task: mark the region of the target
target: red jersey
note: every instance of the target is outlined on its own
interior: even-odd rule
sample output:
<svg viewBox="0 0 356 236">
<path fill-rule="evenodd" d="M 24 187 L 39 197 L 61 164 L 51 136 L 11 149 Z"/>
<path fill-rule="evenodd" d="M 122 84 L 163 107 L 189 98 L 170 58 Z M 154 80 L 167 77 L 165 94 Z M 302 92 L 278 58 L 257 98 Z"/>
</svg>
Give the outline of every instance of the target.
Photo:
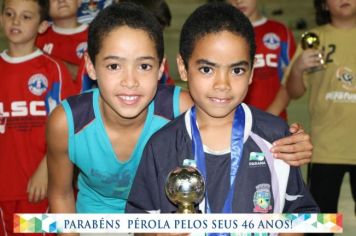
<svg viewBox="0 0 356 236">
<path fill-rule="evenodd" d="M 41 34 L 37 37 L 36 46 L 43 50 L 46 53 L 54 57 L 69 63 L 79 66 L 82 58 L 87 48 L 88 26 L 89 25 L 83 24 L 78 27 L 74 29 L 68 29 L 60 28 L 54 25 L 48 28 L 48 29 L 45 33 Z"/>
<path fill-rule="evenodd" d="M 174 85 L 175 83 L 172 77 L 170 76 L 169 71 L 169 65 L 167 59 L 165 62 L 164 69 L 163 73 L 159 81 L 160 84 Z"/>
<path fill-rule="evenodd" d="M 256 60 L 254 72 L 253 81 L 249 88 L 248 93 L 244 101 L 246 103 L 265 111 L 274 100 L 280 88 L 283 75 L 283 70 L 289 63 L 296 49 L 294 38 L 292 33 L 286 26 L 281 23 L 263 18 L 253 24 L 254 26 L 256 45 Z M 280 116 L 286 119 L 286 111 L 283 111 Z"/>
<path fill-rule="evenodd" d="M 27 199 L 27 195 L 26 190 L 29 179 L 32 175 L 46 154 L 45 127 L 46 120 L 49 113 L 62 99 L 63 80 L 71 81 L 70 76 L 64 65 L 59 63 L 39 50 L 29 55 L 14 58 L 7 55 L 6 50 L 0 54 L 0 71 L 2 76 L 0 80 L 0 191 L 0 201 Z"/>
</svg>

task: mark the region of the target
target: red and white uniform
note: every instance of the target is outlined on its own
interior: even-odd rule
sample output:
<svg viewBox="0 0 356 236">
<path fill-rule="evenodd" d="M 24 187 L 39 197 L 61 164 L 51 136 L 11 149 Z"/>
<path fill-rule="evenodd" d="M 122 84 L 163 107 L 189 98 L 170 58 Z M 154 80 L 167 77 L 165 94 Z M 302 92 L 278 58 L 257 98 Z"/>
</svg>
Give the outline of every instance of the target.
<svg viewBox="0 0 356 236">
<path fill-rule="evenodd" d="M 63 99 L 67 96 L 74 94 L 74 86 L 70 75 L 63 63 L 57 61 L 37 49 L 36 51 L 28 55 L 21 57 L 10 57 L 5 50 L 0 55 L 0 71 L 2 76 L 0 80 L 0 199 L 0 235 L 12 235 L 13 225 L 13 213 L 45 213 L 48 205 L 46 199 L 40 202 L 35 204 L 28 202 L 27 186 L 30 178 L 34 173 L 46 153 L 45 126 L 48 114 Z"/>
<path fill-rule="evenodd" d="M 73 29 L 67 29 L 58 27 L 52 24 L 45 33 L 39 35 L 36 42 L 36 46 L 43 50 L 46 53 L 54 57 L 62 60 L 69 63 L 79 66 L 82 58 L 87 48 L 88 26 L 87 24 L 83 24 L 78 27 Z"/>
<path fill-rule="evenodd" d="M 256 47 L 256 60 L 253 81 L 249 88 L 249 90 L 244 102 L 248 104 L 264 110 L 266 110 L 274 100 L 280 88 L 283 76 L 283 70 L 289 63 L 296 49 L 295 43 L 292 32 L 283 24 L 275 21 L 264 18 L 253 23 L 255 33 Z M 283 111 L 280 116 L 286 119 L 286 111 Z"/>
<path fill-rule="evenodd" d="M 5 50 L 0 55 L 0 71 L 2 76 L 0 80 L 0 179 L 0 201 L 5 201 L 27 199 L 27 195 L 26 190 L 29 179 L 36 169 L 46 153 L 45 136 L 45 125 L 48 113 L 62 100 L 63 96 L 69 95 L 71 92 L 64 92 L 63 83 L 64 80 L 71 81 L 70 75 L 63 64 L 56 61 L 38 50 L 29 55 L 15 58 L 8 56 Z"/>
</svg>

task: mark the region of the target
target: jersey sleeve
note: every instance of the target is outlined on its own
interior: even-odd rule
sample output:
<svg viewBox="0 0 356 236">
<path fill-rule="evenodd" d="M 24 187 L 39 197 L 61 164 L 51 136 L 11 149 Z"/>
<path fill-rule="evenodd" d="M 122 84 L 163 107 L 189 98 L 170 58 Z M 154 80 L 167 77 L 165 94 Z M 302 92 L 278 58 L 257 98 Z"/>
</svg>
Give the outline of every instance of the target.
<svg viewBox="0 0 356 236">
<path fill-rule="evenodd" d="M 154 100 L 155 102 L 155 114 L 165 118 L 169 120 L 172 120 L 180 115 L 180 109 L 179 111 L 180 103 L 179 97 L 180 99 L 181 88 L 177 86 L 173 86 L 169 85 L 159 84 L 157 90 Z"/>
<path fill-rule="evenodd" d="M 287 187 L 285 198 L 285 203 L 283 213 L 319 213 L 320 209 L 314 200 L 309 191 L 306 187 L 303 180 L 300 169 L 296 167 L 290 167 L 290 172 Z"/>
</svg>

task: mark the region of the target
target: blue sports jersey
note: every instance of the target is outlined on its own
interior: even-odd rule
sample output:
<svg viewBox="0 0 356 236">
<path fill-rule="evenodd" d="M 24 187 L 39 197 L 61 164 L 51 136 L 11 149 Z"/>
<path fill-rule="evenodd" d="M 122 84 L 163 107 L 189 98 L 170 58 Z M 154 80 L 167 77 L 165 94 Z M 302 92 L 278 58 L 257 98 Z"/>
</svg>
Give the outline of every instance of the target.
<svg viewBox="0 0 356 236">
<path fill-rule="evenodd" d="M 101 10 L 111 4 L 112 4 L 112 0 L 82 0 L 81 4 L 78 10 L 77 16 L 80 23 L 90 23 L 99 12 Z"/>
<path fill-rule="evenodd" d="M 279 118 L 259 110 L 243 105 L 245 112 L 245 124 L 243 151 L 239 169 L 234 184 L 235 185 L 232 202 L 232 213 L 313 213 L 320 211 L 304 184 L 299 168 L 289 166 L 283 161 L 273 158 L 269 150 L 273 141 L 289 135 L 288 125 Z M 169 172 L 182 165 L 185 159 L 194 159 L 190 127 L 190 110 L 167 125 L 151 137 L 145 148 L 126 206 L 126 212 L 133 213 L 147 212 L 152 213 L 171 213 L 177 211 L 177 207 L 165 195 L 165 182 Z M 204 146 L 207 176 L 206 184 L 210 208 L 212 213 L 221 213 L 230 185 L 230 171 L 231 165 L 230 150 L 216 152 Z M 206 197 L 199 206 L 199 211 L 206 212 Z"/>
<path fill-rule="evenodd" d="M 147 116 L 143 129 L 129 160 L 125 162 L 118 161 L 104 126 L 99 107 L 99 98 L 100 94 L 98 89 L 94 89 L 77 96 L 71 97 L 62 103 L 68 120 L 69 136 L 68 147 L 69 145 L 69 159 L 79 168 L 78 185 L 79 192 L 77 198 L 76 207 L 77 213 L 121 213 L 124 211 L 129 192 L 145 145 L 151 135 L 179 114 L 179 99 L 180 89 L 176 87 L 159 86 L 156 97 L 149 105 Z"/>
</svg>

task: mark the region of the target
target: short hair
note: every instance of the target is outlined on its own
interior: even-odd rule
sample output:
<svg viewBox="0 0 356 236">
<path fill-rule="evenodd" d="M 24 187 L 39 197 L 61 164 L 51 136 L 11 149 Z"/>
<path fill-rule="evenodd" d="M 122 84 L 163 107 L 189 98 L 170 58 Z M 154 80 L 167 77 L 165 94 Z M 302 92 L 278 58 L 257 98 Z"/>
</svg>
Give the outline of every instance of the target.
<svg viewBox="0 0 356 236">
<path fill-rule="evenodd" d="M 164 55 L 164 44 L 163 33 L 159 23 L 152 13 L 143 7 L 129 2 L 119 2 L 111 5 L 100 11 L 99 13 L 89 25 L 88 36 L 88 53 L 91 60 L 95 65 L 95 58 L 102 46 L 103 39 L 111 32 L 121 26 L 127 26 L 134 29 L 141 29 L 147 33 L 154 43 L 160 64 L 162 62 Z"/>
<path fill-rule="evenodd" d="M 169 26 L 170 26 L 172 17 L 171 12 L 169 6 L 165 0 L 120 0 L 120 2 L 131 2 L 140 5 L 144 7 L 153 13 L 153 14 L 159 22 L 162 28 L 163 29 Z"/>
<path fill-rule="evenodd" d="M 172 17 L 171 12 L 169 6 L 167 2 L 163 0 L 159 5 L 159 6 L 155 14 L 155 15 L 159 21 L 162 27 L 165 28 L 170 26 Z"/>
<path fill-rule="evenodd" d="M 31 0 L 31 1 L 37 2 L 40 9 L 40 13 L 39 11 L 40 17 L 40 22 L 44 21 L 49 19 L 49 0 Z M 4 11 L 5 5 L 5 4 L 7 0 L 3 0 L 2 8 L 2 12 Z"/>
<path fill-rule="evenodd" d="M 256 48 L 254 37 L 254 30 L 248 18 L 240 11 L 229 4 L 221 2 L 213 2 L 201 6 L 192 13 L 185 22 L 181 31 L 179 49 L 180 54 L 184 62 L 185 67 L 188 68 L 188 62 L 192 54 L 198 40 L 210 33 L 217 33 L 225 30 L 232 33 L 240 36 L 245 39 L 249 47 L 251 62 L 251 66 L 253 65 Z"/>
<path fill-rule="evenodd" d="M 315 16 L 317 25 L 322 25 L 327 24 L 331 22 L 330 12 L 327 9 L 326 0 L 314 0 Z"/>
</svg>

